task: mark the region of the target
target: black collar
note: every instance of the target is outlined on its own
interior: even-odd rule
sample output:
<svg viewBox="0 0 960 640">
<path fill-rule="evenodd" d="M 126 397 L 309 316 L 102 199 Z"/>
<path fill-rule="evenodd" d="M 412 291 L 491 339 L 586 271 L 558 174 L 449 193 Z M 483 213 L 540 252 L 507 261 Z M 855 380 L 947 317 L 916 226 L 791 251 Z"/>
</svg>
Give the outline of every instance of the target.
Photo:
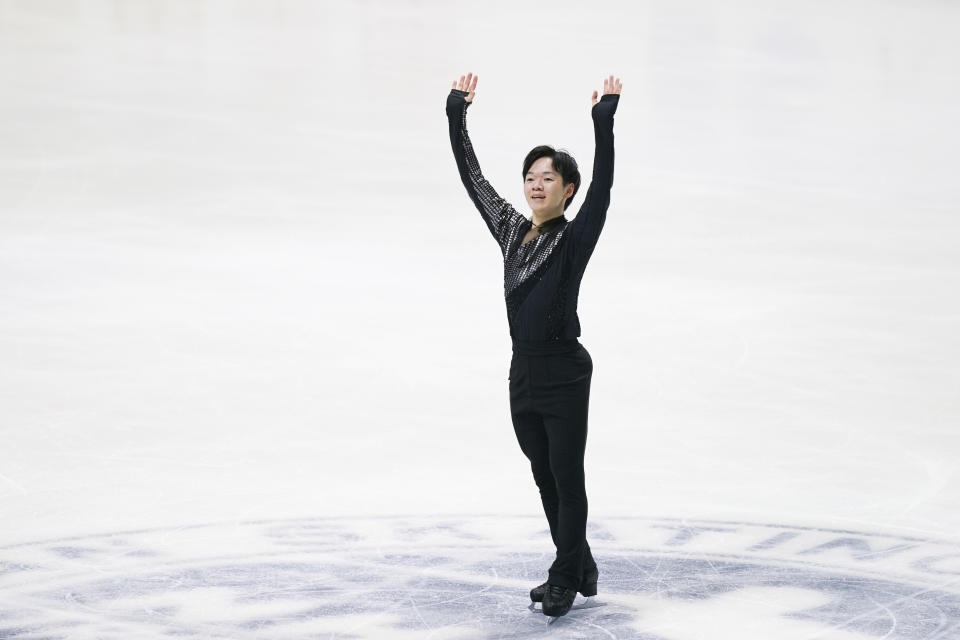
<svg viewBox="0 0 960 640">
<path fill-rule="evenodd" d="M 568 221 L 562 213 L 561 216 L 554 217 L 546 221 L 537 228 L 541 234 L 548 230 L 553 228 L 557 225 Z M 532 216 L 530 221 L 531 227 L 533 227 Z"/>
</svg>

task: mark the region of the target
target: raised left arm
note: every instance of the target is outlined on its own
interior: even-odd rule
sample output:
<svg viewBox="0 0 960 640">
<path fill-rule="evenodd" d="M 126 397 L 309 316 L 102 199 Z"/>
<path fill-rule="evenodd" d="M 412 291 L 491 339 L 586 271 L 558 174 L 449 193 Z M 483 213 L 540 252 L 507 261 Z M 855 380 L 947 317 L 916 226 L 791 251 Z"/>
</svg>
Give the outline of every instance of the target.
<svg viewBox="0 0 960 640">
<path fill-rule="evenodd" d="M 604 93 L 597 102 L 597 91 L 593 95 L 593 105 L 591 113 L 595 131 L 595 151 L 592 178 L 583 203 L 577 215 L 567 227 L 575 258 L 585 264 L 592 253 L 604 224 L 607 210 L 609 206 L 614 170 L 614 149 L 613 118 L 619 102 L 621 83 L 612 76 L 604 82 Z"/>
</svg>

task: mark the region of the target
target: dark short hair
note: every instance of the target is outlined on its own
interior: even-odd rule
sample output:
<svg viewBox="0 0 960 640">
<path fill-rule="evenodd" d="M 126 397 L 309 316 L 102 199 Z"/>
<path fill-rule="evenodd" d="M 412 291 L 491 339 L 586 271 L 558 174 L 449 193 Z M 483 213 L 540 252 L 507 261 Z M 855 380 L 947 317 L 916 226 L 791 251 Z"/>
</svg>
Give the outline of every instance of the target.
<svg viewBox="0 0 960 640">
<path fill-rule="evenodd" d="M 574 193 L 564 202 L 564 211 L 571 204 L 580 186 L 581 178 L 576 161 L 569 153 L 562 149 L 558 150 L 548 145 L 540 145 L 532 149 L 527 155 L 524 161 L 522 175 L 524 181 L 532 165 L 535 161 L 543 157 L 550 157 L 554 168 L 561 176 L 563 186 L 574 183 Z"/>
</svg>

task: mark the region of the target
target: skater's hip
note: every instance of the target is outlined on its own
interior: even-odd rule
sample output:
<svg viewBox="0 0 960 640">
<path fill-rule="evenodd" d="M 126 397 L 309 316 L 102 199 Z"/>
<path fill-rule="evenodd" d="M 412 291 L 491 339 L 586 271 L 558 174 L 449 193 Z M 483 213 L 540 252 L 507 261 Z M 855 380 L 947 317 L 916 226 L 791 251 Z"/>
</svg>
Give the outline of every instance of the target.
<svg viewBox="0 0 960 640">
<path fill-rule="evenodd" d="M 512 337 L 512 349 L 514 354 L 525 355 L 549 355 L 574 352 L 582 349 L 582 345 L 577 338 L 561 340 L 525 340 Z"/>
</svg>

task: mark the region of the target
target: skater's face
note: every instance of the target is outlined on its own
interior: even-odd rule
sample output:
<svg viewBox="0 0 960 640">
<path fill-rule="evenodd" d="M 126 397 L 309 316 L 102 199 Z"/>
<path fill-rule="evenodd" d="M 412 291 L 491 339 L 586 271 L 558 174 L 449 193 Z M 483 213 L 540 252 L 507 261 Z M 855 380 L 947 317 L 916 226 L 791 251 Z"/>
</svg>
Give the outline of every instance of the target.
<svg viewBox="0 0 960 640">
<path fill-rule="evenodd" d="M 555 171 L 551 157 L 542 157 L 534 161 L 525 177 L 524 186 L 525 196 L 529 205 L 534 212 L 553 213 L 558 209 L 562 214 L 564 201 L 573 195 L 576 186 L 571 182 L 564 186 L 561 175 Z"/>
</svg>

